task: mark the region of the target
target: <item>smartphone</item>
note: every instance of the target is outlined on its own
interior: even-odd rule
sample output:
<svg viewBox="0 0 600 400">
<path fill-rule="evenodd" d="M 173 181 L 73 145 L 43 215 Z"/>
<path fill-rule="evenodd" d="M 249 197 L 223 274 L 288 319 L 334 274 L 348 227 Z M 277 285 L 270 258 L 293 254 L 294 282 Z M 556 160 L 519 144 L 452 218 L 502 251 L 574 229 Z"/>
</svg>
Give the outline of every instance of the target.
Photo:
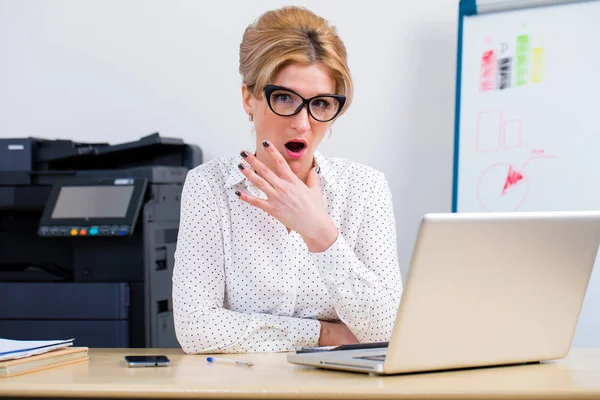
<svg viewBox="0 0 600 400">
<path fill-rule="evenodd" d="M 129 355 L 124 357 L 126 364 L 130 367 L 163 367 L 170 366 L 170 361 L 167 356 L 161 355 Z"/>
</svg>

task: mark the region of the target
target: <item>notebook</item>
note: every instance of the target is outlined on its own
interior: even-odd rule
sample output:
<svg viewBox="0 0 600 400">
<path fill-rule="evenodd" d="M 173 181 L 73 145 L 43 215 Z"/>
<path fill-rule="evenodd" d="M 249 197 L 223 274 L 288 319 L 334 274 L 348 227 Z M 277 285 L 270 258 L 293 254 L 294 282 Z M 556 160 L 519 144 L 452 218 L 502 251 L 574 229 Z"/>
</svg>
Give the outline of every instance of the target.
<svg viewBox="0 0 600 400">
<path fill-rule="evenodd" d="M 22 358 L 0 361 L 0 378 L 5 377 L 9 377 L 60 366 L 82 361 L 88 360 L 88 347 L 69 347 L 64 349 L 52 350 L 44 353 Z"/>
<path fill-rule="evenodd" d="M 0 338 L 0 361 L 26 357 L 47 352 L 53 350 L 70 346 L 72 346 L 74 339 L 62 340 L 41 341 L 27 340 L 13 340 Z"/>
</svg>

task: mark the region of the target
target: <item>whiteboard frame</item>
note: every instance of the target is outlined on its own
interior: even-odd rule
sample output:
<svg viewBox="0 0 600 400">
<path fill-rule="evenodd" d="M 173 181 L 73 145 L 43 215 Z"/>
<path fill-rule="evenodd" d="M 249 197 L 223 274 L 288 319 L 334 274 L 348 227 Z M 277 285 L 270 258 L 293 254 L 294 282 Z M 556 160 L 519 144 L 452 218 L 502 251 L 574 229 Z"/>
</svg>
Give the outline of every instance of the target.
<svg viewBox="0 0 600 400">
<path fill-rule="evenodd" d="M 454 143 L 452 198 L 452 212 L 456 214 L 458 205 L 458 178 L 459 168 L 460 122 L 462 71 L 463 24 L 465 17 L 484 14 L 494 13 L 512 10 L 535 8 L 559 5 L 588 2 L 597 0 L 459 0 L 457 58 L 456 71 L 455 106 Z"/>
</svg>

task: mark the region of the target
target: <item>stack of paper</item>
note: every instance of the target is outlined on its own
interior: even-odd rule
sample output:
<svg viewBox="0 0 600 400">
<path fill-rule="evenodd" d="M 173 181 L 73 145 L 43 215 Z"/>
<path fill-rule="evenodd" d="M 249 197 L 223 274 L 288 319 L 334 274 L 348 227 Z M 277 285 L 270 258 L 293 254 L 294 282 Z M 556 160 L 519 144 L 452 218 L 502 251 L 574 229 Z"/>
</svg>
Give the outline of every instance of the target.
<svg viewBox="0 0 600 400">
<path fill-rule="evenodd" d="M 81 361 L 88 360 L 88 347 L 72 347 L 74 339 L 64 340 L 42 341 L 20 341 L 4 339 L 0 339 L 0 378 L 13 376 L 45 369 L 69 364 Z"/>
<path fill-rule="evenodd" d="M 0 361 L 22 358 L 47 352 L 53 350 L 64 348 L 73 345 L 74 339 L 45 341 L 23 341 L 4 339 L 0 338 Z"/>
</svg>

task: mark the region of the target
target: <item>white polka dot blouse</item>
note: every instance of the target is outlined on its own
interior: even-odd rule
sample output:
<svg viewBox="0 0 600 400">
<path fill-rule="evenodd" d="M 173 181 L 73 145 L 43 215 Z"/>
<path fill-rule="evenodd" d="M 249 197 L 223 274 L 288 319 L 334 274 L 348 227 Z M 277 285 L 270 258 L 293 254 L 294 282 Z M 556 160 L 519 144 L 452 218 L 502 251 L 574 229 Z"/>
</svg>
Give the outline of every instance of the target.
<svg viewBox="0 0 600 400">
<path fill-rule="evenodd" d="M 220 158 L 212 160 L 189 171 L 182 191 L 180 223 L 173 276 L 173 307 L 175 328 L 178 341 L 186 353 L 274 352 L 295 350 L 307 346 L 317 346 L 320 332 L 320 320 L 331 321 L 339 320 L 346 324 L 360 342 L 389 341 L 403 287 L 397 255 L 395 221 L 390 190 L 385 175 L 373 168 L 340 158 L 327 158 L 316 151 L 314 160 L 320 167 L 320 180 L 325 205 L 338 230 L 338 239 L 327 250 L 317 253 L 310 252 L 299 234 L 293 231 L 288 234 L 286 227 L 267 213 L 240 200 L 235 194 L 235 190 L 244 190 L 251 194 L 260 196 L 261 192 L 238 170 L 238 163 L 245 163 L 241 156 L 230 159 Z"/>
</svg>

